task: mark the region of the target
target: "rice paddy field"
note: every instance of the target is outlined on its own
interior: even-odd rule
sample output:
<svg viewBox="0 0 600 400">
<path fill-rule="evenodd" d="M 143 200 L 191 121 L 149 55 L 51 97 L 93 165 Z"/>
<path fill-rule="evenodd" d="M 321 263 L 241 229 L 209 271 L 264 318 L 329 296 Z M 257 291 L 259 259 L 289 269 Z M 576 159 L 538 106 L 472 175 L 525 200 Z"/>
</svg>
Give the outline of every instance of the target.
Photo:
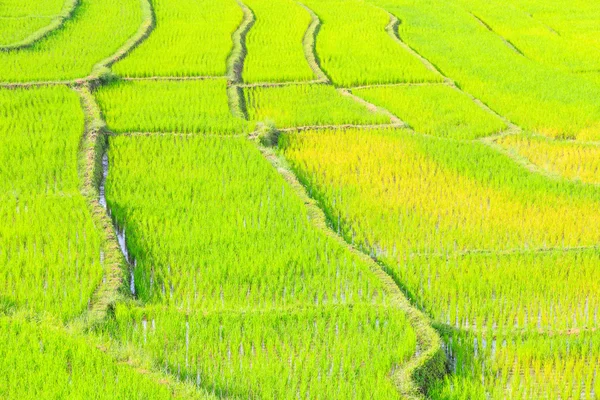
<svg viewBox="0 0 600 400">
<path fill-rule="evenodd" d="M 600 46 L 600 6 L 591 0 L 109 0 L 0 0 L 0 399 L 280 399 L 591 400 L 600 398 Z"/>
</svg>

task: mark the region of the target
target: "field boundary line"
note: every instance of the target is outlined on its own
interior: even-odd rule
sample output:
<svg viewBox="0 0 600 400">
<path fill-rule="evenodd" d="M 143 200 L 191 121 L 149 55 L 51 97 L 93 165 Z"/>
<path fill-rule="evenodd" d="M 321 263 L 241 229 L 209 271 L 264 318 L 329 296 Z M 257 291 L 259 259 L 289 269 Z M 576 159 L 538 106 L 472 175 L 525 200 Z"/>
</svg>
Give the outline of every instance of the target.
<svg viewBox="0 0 600 400">
<path fill-rule="evenodd" d="M 508 47 L 517 54 L 521 56 L 525 57 L 524 53 L 519 49 L 512 43 L 507 39 L 497 32 L 487 23 L 481 18 L 475 14 L 469 11 L 467 11 L 473 18 L 477 20 L 479 24 L 492 33 L 501 39 L 505 44 Z"/>
<path fill-rule="evenodd" d="M 298 81 L 276 82 L 268 82 L 246 83 L 235 83 L 231 85 L 240 88 L 255 88 L 266 87 L 264 88 L 274 87 L 293 86 L 322 84 L 328 85 L 329 83 L 328 81 L 318 80 L 311 80 L 307 81 Z"/>
<path fill-rule="evenodd" d="M 398 27 L 401 22 L 395 15 L 384 9 L 380 7 L 379 8 L 387 13 L 390 19 L 388 25 L 384 28 L 388 34 L 394 41 L 411 54 L 415 57 L 420 60 L 423 65 L 429 70 L 435 74 L 440 76 L 447 85 L 453 83 L 437 68 L 428 60 L 415 51 L 411 46 L 404 42 L 398 33 Z M 430 83 L 436 83 L 435 81 Z"/>
<path fill-rule="evenodd" d="M 89 340 L 91 345 L 95 348 L 113 359 L 116 364 L 126 366 L 138 374 L 147 376 L 152 381 L 160 385 L 168 387 L 177 398 L 188 398 L 202 400 L 213 398 L 212 394 L 206 390 L 202 390 L 195 385 L 178 379 L 174 374 L 162 372 L 154 366 L 148 356 L 144 354 L 138 349 L 133 349 L 124 345 L 112 338 L 105 339 L 104 337 L 92 336 Z M 226 395 L 222 397 L 228 398 Z"/>
<path fill-rule="evenodd" d="M 136 33 L 125 42 L 114 54 L 94 65 L 94 66 L 88 80 L 97 80 L 106 75 L 110 75 L 112 65 L 125 57 L 146 39 L 147 39 L 153 30 L 156 24 L 156 19 L 152 5 L 150 0 L 140 0 L 142 11 L 142 22 Z"/>
<path fill-rule="evenodd" d="M 296 2 L 310 14 L 311 18 L 311 23 L 305 33 L 303 40 L 303 46 L 306 59 L 313 72 L 317 78 L 317 81 L 320 81 L 324 83 L 331 83 L 331 79 L 324 71 L 320 64 L 320 60 L 317 53 L 316 48 L 317 37 L 321 27 L 321 21 L 318 15 L 310 8 L 301 2 Z"/>
<path fill-rule="evenodd" d="M 310 197 L 305 186 L 298 179 L 283 157 L 277 156 L 274 150 L 257 144 L 260 151 L 276 170 L 291 186 L 304 203 L 313 226 L 327 236 L 335 240 L 348 251 L 357 256 L 369 266 L 373 274 L 378 277 L 384 288 L 391 296 L 394 305 L 405 313 L 416 334 L 418 343 L 415 355 L 408 361 L 402 364 L 390 377 L 403 398 L 410 399 L 422 399 L 429 385 L 445 373 L 445 355 L 441 345 L 441 339 L 431 324 L 431 320 L 423 313 L 411 304 L 392 277 L 376 261 L 347 242 L 329 227 L 327 218 L 317 201 Z"/>
<path fill-rule="evenodd" d="M 85 117 L 85 130 L 81 141 L 80 160 L 80 177 L 82 181 L 81 192 L 86 199 L 96 226 L 103 233 L 104 269 L 104 275 L 101 282 L 94 292 L 86 316 L 88 325 L 92 325 L 104 319 L 109 309 L 119 298 L 118 292 L 124 281 L 124 265 L 125 261 L 120 249 L 113 224 L 108 212 L 100 203 L 100 184 L 103 175 L 102 164 L 102 158 L 107 146 L 106 134 L 104 134 L 105 124 L 101 116 L 101 112 L 88 86 L 84 85 L 73 88 L 80 97 L 81 104 Z"/>
<path fill-rule="evenodd" d="M 243 13 L 243 18 L 239 26 L 234 32 L 232 36 L 232 49 L 227 59 L 227 63 L 226 74 L 231 84 L 238 83 L 243 83 L 242 75 L 245 58 L 247 54 L 246 37 L 256 20 L 253 11 L 245 4 L 240 0 L 236 0 Z"/>
<path fill-rule="evenodd" d="M 60 12 L 54 16 L 45 16 L 53 18 L 49 24 L 35 31 L 28 36 L 26 38 L 14 43 L 0 46 L 0 51 L 6 51 L 6 52 L 19 50 L 33 46 L 37 42 L 43 39 L 62 27 L 66 21 L 72 18 L 75 13 L 75 11 L 81 3 L 81 0 L 66 0 Z M 27 16 L 21 18 L 35 18 L 35 16 Z"/>
<path fill-rule="evenodd" d="M 588 246 L 551 247 L 541 248 L 543 247 L 534 248 L 529 248 L 521 247 L 501 250 L 487 249 L 476 249 L 442 253 L 439 252 L 435 253 L 408 253 L 407 256 L 413 258 L 430 257 L 440 258 L 438 257 L 452 258 L 463 257 L 471 255 L 503 255 L 526 254 L 561 252 L 572 252 L 585 251 L 600 250 L 600 245 L 590 245 Z"/>
<path fill-rule="evenodd" d="M 236 0 L 243 13 L 243 18 L 238 27 L 232 35 L 232 49 L 226 61 L 226 75 L 228 79 L 227 88 L 228 101 L 230 110 L 233 116 L 243 119 L 248 120 L 248 114 L 243 89 L 235 84 L 243 83 L 242 75 L 245 58 L 247 54 L 247 50 L 245 42 L 247 34 L 255 23 L 255 16 L 251 9 L 240 0 Z"/>
<path fill-rule="evenodd" d="M 105 134 L 109 137 L 164 137 L 201 137 L 232 138 L 245 138 L 249 136 L 246 134 L 234 134 L 230 135 L 220 134 L 194 133 L 172 132 L 118 132 L 106 131 Z"/>
<path fill-rule="evenodd" d="M 66 86 L 81 85 L 87 83 L 89 80 L 86 78 L 82 79 L 73 80 L 55 81 L 40 81 L 18 82 L 0 82 L 0 88 L 8 89 L 31 88 L 35 87 L 58 86 Z"/>
<path fill-rule="evenodd" d="M 370 111 L 374 113 L 381 113 L 386 115 L 390 118 L 391 124 L 400 126 L 404 126 L 405 128 L 409 128 L 409 125 L 384 107 L 381 107 L 369 102 L 368 101 L 357 96 L 348 89 L 338 89 L 338 92 L 345 96 L 350 98 L 356 102 L 363 105 Z"/>
<path fill-rule="evenodd" d="M 446 81 L 441 82 L 406 82 L 390 83 L 374 84 L 354 86 L 339 89 L 354 90 L 367 89 L 371 88 L 394 87 L 411 87 L 434 86 L 452 86 L 452 84 Z"/>
<path fill-rule="evenodd" d="M 162 76 L 140 77 L 133 77 L 119 76 L 119 80 L 128 81 L 195 81 L 210 80 L 227 79 L 227 76 L 185 76 L 181 77 L 171 76 Z"/>
<path fill-rule="evenodd" d="M 569 179 L 559 174 L 543 168 L 534 163 L 528 158 L 519 154 L 517 150 L 513 148 L 508 148 L 497 143 L 498 137 L 487 140 L 481 140 L 481 142 L 497 152 L 509 158 L 514 162 L 532 173 L 538 174 L 546 178 L 557 181 L 563 181 L 574 182 L 574 180 Z"/>
<path fill-rule="evenodd" d="M 510 337 L 525 337 L 530 335 L 541 336 L 577 336 L 582 334 L 598 332 L 599 328 L 597 327 L 590 327 L 572 328 L 560 330 L 538 328 L 534 329 L 530 328 L 510 328 L 506 329 L 496 328 L 490 329 L 485 327 L 479 328 L 470 328 L 458 327 L 444 323 L 434 322 L 433 324 L 438 330 L 445 331 L 465 332 L 475 335 L 480 335 L 486 337 L 495 338 L 507 336 Z"/>
</svg>

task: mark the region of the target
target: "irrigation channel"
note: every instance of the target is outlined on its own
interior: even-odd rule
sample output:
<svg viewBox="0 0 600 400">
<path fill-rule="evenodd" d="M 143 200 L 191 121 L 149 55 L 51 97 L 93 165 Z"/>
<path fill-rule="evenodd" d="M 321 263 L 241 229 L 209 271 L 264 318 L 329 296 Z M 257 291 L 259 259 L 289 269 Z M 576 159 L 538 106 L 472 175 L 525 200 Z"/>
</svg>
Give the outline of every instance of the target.
<svg viewBox="0 0 600 400">
<path fill-rule="evenodd" d="M 124 228 L 120 228 L 116 221 L 112 218 L 112 214 L 106 199 L 106 183 L 109 171 L 108 147 L 107 145 L 102 158 L 102 175 L 99 187 L 99 203 L 106 211 L 113 224 L 114 229 L 120 249 L 128 266 L 130 278 L 129 286 L 132 297 L 136 297 L 135 282 L 135 271 L 136 261 L 132 259 L 128 251 L 126 243 L 126 233 Z"/>
</svg>

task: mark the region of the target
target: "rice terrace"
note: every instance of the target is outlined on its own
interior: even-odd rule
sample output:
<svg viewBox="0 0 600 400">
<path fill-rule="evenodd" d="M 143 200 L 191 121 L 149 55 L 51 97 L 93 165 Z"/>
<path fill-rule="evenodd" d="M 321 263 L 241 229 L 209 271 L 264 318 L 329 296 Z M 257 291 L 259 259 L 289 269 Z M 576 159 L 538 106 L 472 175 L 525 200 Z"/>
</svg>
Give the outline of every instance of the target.
<svg viewBox="0 0 600 400">
<path fill-rule="evenodd" d="M 0 0 L 0 399 L 382 399 L 487 400 L 514 399 L 600 399 L 600 1 L 587 0 Z"/>
</svg>

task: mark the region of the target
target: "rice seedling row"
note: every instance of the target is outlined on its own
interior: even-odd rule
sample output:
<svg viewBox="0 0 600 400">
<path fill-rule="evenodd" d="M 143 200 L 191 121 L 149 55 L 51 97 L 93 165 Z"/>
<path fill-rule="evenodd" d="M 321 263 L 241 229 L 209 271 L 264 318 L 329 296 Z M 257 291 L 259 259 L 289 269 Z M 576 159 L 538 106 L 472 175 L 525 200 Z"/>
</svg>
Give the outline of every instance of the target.
<svg viewBox="0 0 600 400">
<path fill-rule="evenodd" d="M 304 36 L 312 21 L 310 14 L 296 2 L 292 0 L 278 0 L 274 1 L 258 0 L 244 0 L 245 4 L 252 10 L 255 21 L 246 38 L 245 43 L 248 54 L 244 61 L 244 68 L 242 72 L 242 80 L 247 83 L 260 82 L 310 81 L 316 78 L 305 57 L 303 42 Z"/>
<path fill-rule="evenodd" d="M 413 355 L 416 339 L 403 310 L 394 308 L 389 292 L 364 262 L 313 228 L 303 205 L 288 186 L 246 139 L 210 137 L 118 137 L 111 138 L 109 157 L 111 170 L 107 184 L 108 203 L 117 224 L 123 228 L 134 265 L 134 283 L 137 299 L 149 304 L 139 310 L 125 305 L 105 334 L 115 339 L 138 346 L 152 356 L 157 366 L 181 379 L 197 382 L 198 386 L 220 395 L 287 397 L 300 391 L 301 395 L 330 396 L 332 379 L 344 397 L 358 397 L 377 386 L 379 398 L 393 398 L 398 392 L 389 376 L 391 370 Z M 375 345 L 378 350 L 361 347 L 362 339 Z M 328 334 L 303 329 L 314 324 Z M 316 368 L 298 368 L 306 362 Z M 204 309 L 203 316 L 190 311 Z M 210 325 L 222 333 L 216 337 Z M 307 333 L 313 336 L 308 347 Z"/>
<path fill-rule="evenodd" d="M 226 63 L 233 46 L 232 35 L 242 20 L 242 11 L 234 0 L 202 1 L 192 1 L 188 0 L 175 2 L 160 0 L 154 0 L 152 3 L 156 24 L 152 34 L 126 58 L 117 63 L 113 69 L 115 74 L 128 77 L 152 77 L 225 76 L 227 67 Z"/>
</svg>

